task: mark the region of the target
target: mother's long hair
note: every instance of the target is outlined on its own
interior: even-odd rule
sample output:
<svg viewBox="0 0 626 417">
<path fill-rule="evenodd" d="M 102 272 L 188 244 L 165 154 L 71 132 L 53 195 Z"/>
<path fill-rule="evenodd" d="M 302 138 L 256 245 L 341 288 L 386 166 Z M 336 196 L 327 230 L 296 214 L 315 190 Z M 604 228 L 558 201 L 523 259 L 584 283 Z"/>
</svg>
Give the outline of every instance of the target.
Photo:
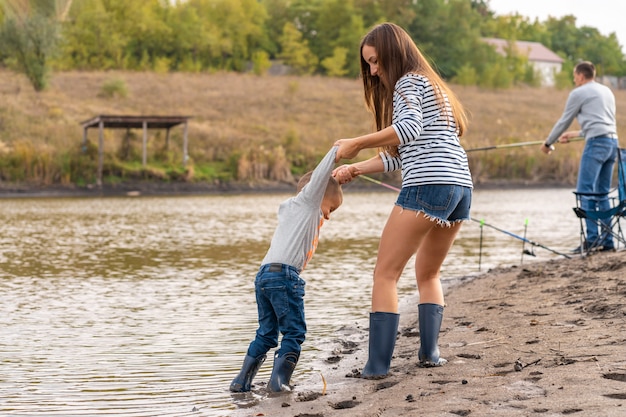
<svg viewBox="0 0 626 417">
<path fill-rule="evenodd" d="M 430 65 L 406 31 L 393 23 L 383 23 L 376 26 L 363 37 L 360 47 L 361 69 L 366 106 L 374 114 L 377 130 L 390 126 L 392 122 L 393 106 L 393 95 L 395 84 L 400 78 L 408 73 L 413 73 L 422 75 L 429 79 L 434 89 L 438 104 L 443 114 L 449 117 L 444 98 L 445 93 L 451 106 L 453 118 L 457 128 L 459 137 L 463 135 L 467 125 L 467 115 L 460 101 L 435 70 Z M 362 57 L 363 45 L 374 47 L 377 57 L 378 72 L 377 76 L 372 76 L 368 62 Z M 397 146 L 384 147 L 385 151 L 394 156 L 398 155 Z"/>
</svg>

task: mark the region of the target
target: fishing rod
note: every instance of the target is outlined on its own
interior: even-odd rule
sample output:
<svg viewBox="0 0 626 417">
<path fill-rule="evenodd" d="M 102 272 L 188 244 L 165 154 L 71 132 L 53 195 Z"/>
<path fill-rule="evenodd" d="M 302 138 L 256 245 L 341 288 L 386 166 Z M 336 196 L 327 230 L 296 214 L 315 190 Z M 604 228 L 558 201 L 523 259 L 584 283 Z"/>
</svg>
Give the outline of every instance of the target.
<svg viewBox="0 0 626 417">
<path fill-rule="evenodd" d="M 469 219 L 473 221 L 478 222 L 481 226 L 486 226 L 520 240 L 525 243 L 529 244 L 533 246 L 540 247 L 558 255 L 563 256 L 568 259 L 572 259 L 569 255 L 562 253 L 547 247 L 539 243 L 533 241 L 526 238 L 484 222 L 484 220 L 479 220 L 472 218 Z M 397 187 L 395 187 L 365 175 L 360 175 L 359 178 L 360 178 L 385 187 L 392 190 L 399 192 L 401 190 Z M 527 253 L 530 255 L 532 253 Z"/>
<path fill-rule="evenodd" d="M 467 149 L 466 152 L 483 151 L 506 148 L 520 147 L 534 145 L 540 145 L 545 143 L 545 141 L 529 141 L 527 142 L 521 142 L 505 144 L 482 147 Z M 569 138 L 569 142 L 581 141 L 585 138 L 581 137 Z M 551 150 L 555 150 L 552 144 L 551 146 Z"/>
<path fill-rule="evenodd" d="M 515 234 L 484 222 L 484 220 L 479 220 L 472 218 L 469 220 L 480 223 L 479 224 L 493 228 L 493 229 L 506 234 L 512 237 L 520 240 L 525 243 L 529 244 L 533 246 L 540 247 L 558 255 L 563 256 L 568 259 L 572 259 L 569 255 L 562 253 L 547 247 L 539 243 L 533 241 L 521 236 Z M 527 253 L 530 255 L 532 253 Z"/>
</svg>

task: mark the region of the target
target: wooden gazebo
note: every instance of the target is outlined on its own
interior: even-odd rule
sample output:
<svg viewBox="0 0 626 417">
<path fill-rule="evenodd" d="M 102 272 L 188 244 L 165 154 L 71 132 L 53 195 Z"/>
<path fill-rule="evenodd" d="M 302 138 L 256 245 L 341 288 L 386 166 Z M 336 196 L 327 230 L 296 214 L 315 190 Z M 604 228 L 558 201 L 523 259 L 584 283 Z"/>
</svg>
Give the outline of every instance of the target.
<svg viewBox="0 0 626 417">
<path fill-rule="evenodd" d="M 88 130 L 91 128 L 98 128 L 99 132 L 98 149 L 98 162 L 97 185 L 102 186 L 103 156 L 104 137 L 103 132 L 104 128 L 121 129 L 143 129 L 142 156 L 142 163 L 144 167 L 147 162 L 147 152 L 148 128 L 153 129 L 166 129 L 166 143 L 169 143 L 170 128 L 183 124 L 183 165 L 186 165 L 188 158 L 188 124 L 189 116 L 150 116 L 146 115 L 142 116 L 114 115 L 99 115 L 81 123 L 83 130 L 83 145 L 86 145 Z"/>
</svg>

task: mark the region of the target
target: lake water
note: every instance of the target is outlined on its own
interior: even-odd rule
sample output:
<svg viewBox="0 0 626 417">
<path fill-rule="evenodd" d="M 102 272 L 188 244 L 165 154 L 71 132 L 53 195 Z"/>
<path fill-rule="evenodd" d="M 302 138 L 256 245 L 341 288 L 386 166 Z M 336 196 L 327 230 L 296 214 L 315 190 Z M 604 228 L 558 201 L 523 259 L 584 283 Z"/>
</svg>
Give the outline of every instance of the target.
<svg viewBox="0 0 626 417">
<path fill-rule="evenodd" d="M 98 415 L 133 416 L 228 416 L 237 406 L 227 387 L 237 371 L 257 325 L 252 281 L 274 230 L 277 207 L 289 194 L 259 195 L 116 198 L 0 199 L 0 416 L 75 416 Z M 368 319 L 372 274 L 379 236 L 395 198 L 394 192 L 346 192 L 343 205 L 322 228 L 319 249 L 302 276 L 307 282 L 305 305 L 309 331 L 294 381 L 316 371 L 315 359 L 322 353 L 320 347 L 342 325 Z M 491 227 L 495 227 L 564 253 L 578 244 L 579 223 L 571 209 L 575 199 L 570 189 L 475 190 L 471 216 L 487 223 L 482 229 L 477 221 L 465 224 L 442 270 L 442 281 L 448 286 L 457 278 L 475 275 L 490 268 L 561 258 L 548 250 L 525 244 L 536 256 L 522 256 L 523 241 Z M 417 292 L 410 261 L 398 285 L 402 297 Z M 256 380 L 268 380 L 271 369 L 271 353 Z"/>
</svg>

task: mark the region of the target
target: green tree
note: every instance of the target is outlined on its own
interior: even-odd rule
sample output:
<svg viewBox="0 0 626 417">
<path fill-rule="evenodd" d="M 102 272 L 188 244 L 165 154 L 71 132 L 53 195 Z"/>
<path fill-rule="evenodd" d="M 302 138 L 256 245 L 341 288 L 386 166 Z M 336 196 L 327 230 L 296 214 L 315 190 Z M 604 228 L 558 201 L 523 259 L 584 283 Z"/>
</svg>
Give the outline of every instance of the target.
<svg viewBox="0 0 626 417">
<path fill-rule="evenodd" d="M 536 18 L 532 23 L 529 18 L 516 13 L 514 14 L 494 17 L 485 21 L 481 29 L 483 36 L 512 40 L 541 41 L 540 37 L 545 33 L 545 27 Z"/>
<path fill-rule="evenodd" d="M 268 20 L 268 28 L 271 32 L 271 44 L 277 45 L 277 57 L 286 54 L 281 48 L 281 40 L 286 22 L 292 24 L 300 33 L 307 46 L 320 62 L 332 57 L 336 48 L 343 48 L 347 49 L 346 62 L 346 75 L 357 76 L 359 72 L 359 43 L 365 31 L 365 26 L 361 11 L 371 8 L 356 7 L 355 3 L 361 4 L 365 0 L 263 0 L 262 2 L 268 9 L 270 16 Z M 282 25 L 279 32 L 278 25 Z M 323 64 L 320 69 L 324 70 Z"/>
<path fill-rule="evenodd" d="M 341 30 L 351 19 L 355 12 L 352 0 L 322 0 L 316 2 L 316 18 L 311 23 L 312 27 L 310 29 L 314 31 L 314 36 L 308 38 L 310 47 L 312 51 L 318 58 L 323 59 L 332 55 L 335 47 L 353 47 L 344 43 L 350 43 L 355 38 L 341 39 L 341 35 L 346 36 L 346 32 Z"/>
<path fill-rule="evenodd" d="M 204 8 L 202 16 L 207 19 L 207 23 L 217 29 L 217 43 L 211 46 L 217 49 L 212 51 L 214 56 L 219 56 L 217 63 L 219 67 L 226 69 L 243 70 L 246 62 L 251 58 L 252 52 L 265 43 L 265 35 L 263 29 L 267 14 L 265 8 L 256 0 L 203 0 L 195 0 L 199 3 L 208 3 L 210 7 Z"/>
<path fill-rule="evenodd" d="M 407 29 L 415 17 L 415 9 L 412 7 L 416 0 L 387 0 L 383 1 L 377 0 L 354 0 L 354 7 L 358 12 L 364 23 L 365 27 L 371 27 L 376 24 L 386 21 L 395 23 L 404 28 Z"/>
<path fill-rule="evenodd" d="M 70 18 L 64 25 L 63 29 L 62 56 L 59 60 L 59 67 L 67 69 L 123 69 L 128 67 L 124 60 L 127 54 L 126 48 L 129 43 L 128 34 L 124 31 L 115 14 L 115 2 L 106 4 L 101 0 L 81 0 L 70 10 Z"/>
<path fill-rule="evenodd" d="M 263 6 L 256 0 L 191 0 L 172 4 L 159 0 L 128 1 L 124 0 L 82 0 L 79 7 L 73 10 L 73 18 L 64 31 L 66 39 L 64 47 L 65 61 L 72 65 L 91 68 L 120 68 L 145 70 L 168 65 L 173 69 L 196 70 L 214 68 L 228 70 L 243 70 L 252 57 L 252 53 L 267 44 L 264 26 L 267 15 Z"/>
<path fill-rule="evenodd" d="M 366 31 L 362 17 L 356 13 L 353 13 L 350 17 L 348 22 L 340 28 L 338 39 L 333 44 L 333 52 L 335 48 L 342 48 L 346 50 L 346 75 L 352 77 L 357 77 L 360 73 L 360 60 L 361 52 L 359 49 L 362 37 Z"/>
<path fill-rule="evenodd" d="M 604 36 L 595 28 L 584 26 L 579 29 L 580 45 L 580 55 L 586 57 L 583 59 L 593 62 L 596 67 L 597 75 L 620 74 L 621 66 L 624 61 L 624 57 L 619 44 L 615 35 L 613 34 L 607 37 Z"/>
<path fill-rule="evenodd" d="M 345 74 L 355 77 L 360 73 L 360 41 L 365 31 L 363 19 L 355 8 L 353 0 L 323 0 L 320 4 L 317 11 L 317 19 L 314 23 L 316 35 L 311 42 L 311 49 L 322 62 L 327 58 L 335 56 L 337 47 L 345 50 L 346 70 Z"/>
<path fill-rule="evenodd" d="M 145 0 L 132 2 L 125 0 L 106 0 L 109 11 L 112 15 L 118 30 L 125 35 L 126 41 L 124 48 L 124 64 L 127 69 L 151 70 L 157 58 L 167 56 L 164 46 L 171 35 L 171 31 L 164 21 L 165 7 L 159 0 Z"/>
<path fill-rule="evenodd" d="M 467 62 L 472 62 L 475 49 L 480 47 L 480 27 L 482 18 L 478 12 L 471 7 L 471 3 L 465 0 L 426 0 L 417 2 L 412 6 L 416 17 L 407 29 L 423 52 L 431 59 L 441 74 L 447 78 L 454 77 L 459 69 Z"/>
<path fill-rule="evenodd" d="M 308 41 L 303 38 L 302 34 L 291 22 L 285 24 L 280 41 L 282 52 L 279 57 L 288 65 L 292 67 L 297 74 L 310 74 L 315 71 L 318 61 L 317 57 L 313 54 L 308 45 Z"/>
<path fill-rule="evenodd" d="M 218 42 L 219 34 L 216 30 L 211 28 L 200 15 L 202 11 L 196 5 L 189 2 L 185 2 L 173 7 L 166 13 L 165 20 L 171 31 L 171 35 L 164 45 L 166 55 L 170 57 L 172 69 L 181 71 L 196 72 L 209 67 L 212 60 L 218 58 L 219 54 L 210 52 L 215 49 L 211 47 Z"/>
<path fill-rule="evenodd" d="M 36 91 L 41 91 L 46 87 L 50 70 L 50 59 L 57 51 L 60 27 L 60 22 L 65 18 L 73 0 L 58 0 L 54 2 L 39 0 L 4 0 L 0 5 L 0 16 L 3 22 L 0 28 L 0 48 L 3 52 L 0 57 L 5 63 L 26 75 Z"/>
<path fill-rule="evenodd" d="M 172 61 L 168 53 L 172 31 L 167 25 L 167 14 L 170 7 L 157 0 L 144 0 L 140 2 L 130 2 L 123 0 L 82 0 L 75 5 L 70 12 L 71 19 L 63 26 L 63 56 L 58 65 L 66 68 L 107 69 L 113 68 L 150 70 L 158 66 L 160 70 L 164 70 L 163 66 Z"/>
<path fill-rule="evenodd" d="M 346 64 L 346 57 L 348 52 L 347 48 L 340 47 L 336 47 L 333 52 L 333 55 L 326 58 L 321 63 L 325 70 L 326 70 L 326 74 L 332 77 L 339 77 L 343 76 L 347 73 Z"/>
<path fill-rule="evenodd" d="M 285 23 L 289 22 L 293 22 L 292 15 L 291 0 L 260 0 L 260 4 L 266 9 L 267 17 L 264 27 L 264 31 L 267 37 L 267 41 L 264 48 L 269 52 L 270 57 L 274 58 L 278 55 L 280 46 L 279 44 L 279 40 L 282 34 Z"/>
<path fill-rule="evenodd" d="M 608 36 L 601 35 L 597 29 L 585 26 L 578 28 L 576 24 L 576 16 L 569 15 L 558 19 L 550 17 L 546 20 L 545 25 L 549 35 L 548 47 L 564 56 L 567 61 L 574 64 L 579 61 L 584 60 L 592 61 L 597 67 L 599 75 L 621 74 L 624 67 L 624 55 L 614 33 Z"/>
<path fill-rule="evenodd" d="M 550 16 L 545 23 L 547 30 L 550 35 L 548 47 L 554 51 L 564 54 L 564 58 L 569 61 L 574 62 L 584 59 L 581 54 L 579 32 L 576 26 L 576 17 L 572 15 L 568 15 L 558 19 Z"/>
<path fill-rule="evenodd" d="M 40 91 L 46 88 L 50 71 L 51 71 L 49 64 L 50 56 L 54 53 L 58 37 L 58 23 L 48 17 L 37 13 L 20 18 L 12 17 L 6 18 L 0 32 L 0 47 L 6 55 L 10 66 L 26 75 L 36 91 Z"/>
</svg>

